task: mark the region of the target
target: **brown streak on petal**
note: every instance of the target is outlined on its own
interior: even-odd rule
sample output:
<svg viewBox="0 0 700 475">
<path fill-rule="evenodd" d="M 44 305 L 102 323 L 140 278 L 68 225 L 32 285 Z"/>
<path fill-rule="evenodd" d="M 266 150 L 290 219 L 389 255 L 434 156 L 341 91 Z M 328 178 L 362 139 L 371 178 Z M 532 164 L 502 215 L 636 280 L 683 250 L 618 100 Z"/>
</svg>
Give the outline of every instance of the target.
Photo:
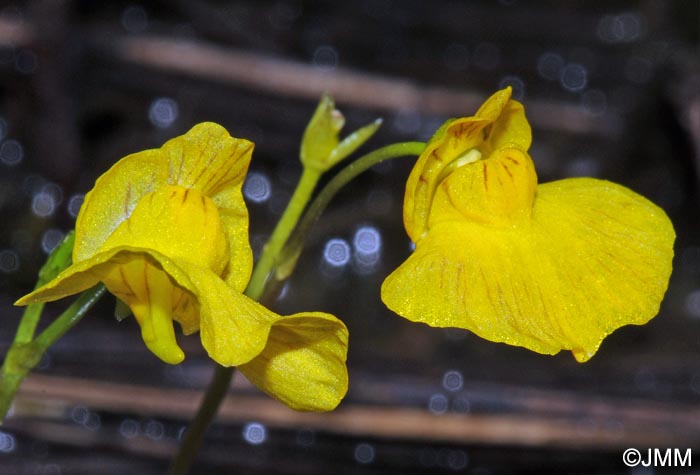
<svg viewBox="0 0 700 475">
<path fill-rule="evenodd" d="M 445 194 L 451 206 L 456 209 L 459 209 L 457 205 L 452 199 L 450 192 L 450 188 L 447 181 L 443 181 L 441 185 L 444 190 L 445 190 Z"/>
<path fill-rule="evenodd" d="M 184 204 L 187 200 L 188 195 L 190 190 L 191 189 L 187 188 L 184 193 L 183 196 L 182 203 Z"/>
<path fill-rule="evenodd" d="M 486 162 L 482 162 L 483 173 L 483 177 L 484 187 L 485 191 L 488 192 L 488 179 L 487 166 Z"/>
<path fill-rule="evenodd" d="M 173 301 L 172 307 L 175 309 L 179 308 L 180 305 L 185 297 L 185 293 L 182 291 L 181 291 L 177 293 L 178 297 L 176 301 L 174 303 Z"/>
<path fill-rule="evenodd" d="M 460 123 L 460 128 L 458 133 L 455 135 L 460 136 L 470 136 L 477 124 L 478 123 L 472 122 L 465 122 L 461 124 Z"/>
<path fill-rule="evenodd" d="M 201 166 L 200 169 L 199 173 L 196 177 L 192 176 L 188 177 L 190 178 L 188 185 L 189 186 L 194 187 L 198 187 L 198 182 L 207 169 L 206 166 Z"/>
<path fill-rule="evenodd" d="M 249 150 L 250 151 L 253 147 L 254 145 L 252 142 L 248 144 L 243 152 L 239 153 L 238 156 L 243 156 L 247 154 Z"/>
<path fill-rule="evenodd" d="M 123 266 L 119 266 L 119 270 L 121 278 L 125 286 L 131 294 L 136 295 L 136 294 L 132 288 L 129 284 L 125 275 L 124 272 Z"/>
<path fill-rule="evenodd" d="M 143 269 L 144 273 L 144 286 L 145 290 L 146 306 L 150 308 L 150 292 L 148 280 L 148 264 L 145 260 Z"/>
<path fill-rule="evenodd" d="M 486 277 L 484 273 L 483 269 L 480 268 L 480 272 L 483 280 L 485 289 L 486 289 L 487 297 L 494 310 L 496 310 L 496 305 L 494 301 L 489 287 L 487 281 Z"/>
<path fill-rule="evenodd" d="M 238 167 L 237 173 L 233 176 L 217 184 L 216 189 L 220 189 L 225 187 L 229 183 L 234 182 L 234 183 L 244 181 L 239 179 L 246 174 L 246 167 Z M 239 152 L 238 149 L 233 153 L 231 155 L 234 161 L 246 155 L 255 145 L 251 143 L 251 144 L 247 146 L 243 152 Z M 209 191 L 215 191 L 213 189 Z"/>
<path fill-rule="evenodd" d="M 463 265 L 461 264 L 456 265 L 457 271 L 455 278 L 455 282 L 457 287 L 456 290 L 458 291 L 461 286 L 461 283 L 463 271 Z M 465 302 L 466 302 L 464 292 L 463 293 L 462 297 L 463 301 L 463 306 Z M 466 288 L 465 291 L 466 293 Z"/>
<path fill-rule="evenodd" d="M 202 163 L 200 167 L 200 172 L 196 177 L 192 177 L 191 186 L 194 187 L 198 182 L 202 176 L 208 169 L 207 165 L 212 162 L 209 160 L 206 164 Z M 209 150 L 212 138 L 210 137 L 206 144 L 200 151 L 199 158 L 201 159 L 205 158 L 203 156 L 202 150 Z"/>
<path fill-rule="evenodd" d="M 179 164 L 177 179 L 172 183 L 170 184 L 180 184 L 180 180 L 182 176 L 184 165 L 184 152 L 181 147 L 180 151 Z"/>
<path fill-rule="evenodd" d="M 542 307 L 542 312 L 545 318 L 550 324 L 555 332 L 558 331 L 560 335 L 566 336 L 567 334 L 558 319 L 551 317 L 547 309 L 546 303 L 541 287 L 537 286 L 538 292 Z"/>
<path fill-rule="evenodd" d="M 521 164 L 520 163 L 520 162 L 513 158 L 509 156 L 507 156 L 503 158 L 512 162 L 517 165 Z"/>
<path fill-rule="evenodd" d="M 200 188 L 202 192 L 209 191 L 209 187 L 212 182 L 216 183 L 216 181 L 220 180 L 227 175 L 225 169 L 228 165 L 228 161 L 224 160 L 221 160 L 217 169 L 211 172 L 206 182 L 201 184 Z M 235 154 L 230 154 L 229 158 L 234 155 Z"/>
<path fill-rule="evenodd" d="M 509 169 L 505 164 L 501 162 L 501 165 L 510 177 L 513 178 L 513 174 L 511 173 Z"/>
</svg>

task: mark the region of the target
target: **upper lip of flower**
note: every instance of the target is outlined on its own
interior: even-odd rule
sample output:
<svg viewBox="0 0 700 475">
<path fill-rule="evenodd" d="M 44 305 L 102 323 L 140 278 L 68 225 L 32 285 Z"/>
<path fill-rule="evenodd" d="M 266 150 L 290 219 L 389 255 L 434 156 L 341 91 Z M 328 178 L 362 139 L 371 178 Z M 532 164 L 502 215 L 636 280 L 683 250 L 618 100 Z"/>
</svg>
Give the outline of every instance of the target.
<svg viewBox="0 0 700 475">
<path fill-rule="evenodd" d="M 474 116 L 449 120 L 435 133 L 418 159 L 408 179 L 404 204 L 404 224 L 407 232 L 415 243 L 427 233 L 430 210 L 436 189 L 447 176 L 459 168 L 477 160 L 487 159 L 497 150 L 504 147 L 514 147 L 526 152 L 531 142 L 531 131 L 521 104 L 510 99 L 511 90 L 509 87 L 497 92 L 487 99 Z"/>
</svg>

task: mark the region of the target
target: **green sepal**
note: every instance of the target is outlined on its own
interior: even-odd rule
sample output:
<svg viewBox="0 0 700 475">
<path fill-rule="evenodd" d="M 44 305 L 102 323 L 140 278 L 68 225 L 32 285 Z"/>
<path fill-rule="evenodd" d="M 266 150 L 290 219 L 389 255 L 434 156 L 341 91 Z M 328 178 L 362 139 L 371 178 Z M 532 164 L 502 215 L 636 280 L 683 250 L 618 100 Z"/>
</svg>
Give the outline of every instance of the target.
<svg viewBox="0 0 700 475">
<path fill-rule="evenodd" d="M 380 118 L 352 133 L 340 142 L 339 134 L 346 121 L 341 112 L 335 108 L 334 100 L 330 95 L 324 94 L 305 130 L 300 149 L 300 158 L 303 166 L 324 172 L 331 168 L 355 151 L 373 135 L 382 123 Z"/>
<path fill-rule="evenodd" d="M 374 134 L 382 124 L 383 120 L 380 117 L 371 123 L 364 126 L 350 134 L 337 145 L 331 152 L 329 156 L 329 159 L 332 164 L 336 164 L 351 154 L 373 136 Z"/>
</svg>

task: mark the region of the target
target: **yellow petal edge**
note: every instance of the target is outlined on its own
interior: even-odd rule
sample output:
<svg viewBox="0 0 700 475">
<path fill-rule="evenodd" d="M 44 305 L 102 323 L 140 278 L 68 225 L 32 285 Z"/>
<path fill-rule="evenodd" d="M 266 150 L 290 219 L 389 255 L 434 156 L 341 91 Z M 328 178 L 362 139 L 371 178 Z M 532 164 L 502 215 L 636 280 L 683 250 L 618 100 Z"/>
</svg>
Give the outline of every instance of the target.
<svg viewBox="0 0 700 475">
<path fill-rule="evenodd" d="M 538 185 L 534 167 L 527 152 L 529 132 L 520 119 L 502 121 L 497 111 L 521 111 L 521 105 L 509 106 L 502 101 L 509 92 L 499 91 L 480 108 L 489 110 L 490 124 L 501 124 L 500 138 L 493 140 L 481 116 L 450 121 L 431 141 L 413 169 L 407 185 L 404 214 L 407 232 L 416 244 L 415 252 L 382 284 L 382 299 L 391 310 L 410 320 L 440 327 L 458 327 L 468 329 L 488 340 L 521 346 L 546 355 L 569 349 L 579 362 L 587 361 L 596 353 L 604 338 L 619 327 L 630 324 L 643 325 L 657 314 L 672 271 L 674 228 L 664 211 L 643 197 L 618 184 L 591 178 L 566 179 Z M 459 164 L 460 157 L 473 150 L 473 157 Z M 448 173 L 430 169 L 437 166 Z"/>
</svg>

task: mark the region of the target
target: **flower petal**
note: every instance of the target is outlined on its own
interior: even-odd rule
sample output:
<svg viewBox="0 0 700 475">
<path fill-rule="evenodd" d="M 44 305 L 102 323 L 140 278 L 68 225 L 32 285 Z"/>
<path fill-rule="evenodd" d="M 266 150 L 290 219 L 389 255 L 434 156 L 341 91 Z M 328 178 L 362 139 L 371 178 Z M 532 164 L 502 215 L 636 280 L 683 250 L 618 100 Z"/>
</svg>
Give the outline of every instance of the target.
<svg viewBox="0 0 700 475">
<path fill-rule="evenodd" d="M 480 108 L 475 115 L 476 117 L 489 120 L 493 124 L 488 131 L 485 145 L 482 149 L 482 154 L 486 156 L 506 145 L 515 146 L 524 151 L 529 150 L 532 138 L 531 128 L 526 118 L 523 105 L 517 101 L 511 99 L 512 88 L 508 87 L 493 94 Z"/>
<path fill-rule="evenodd" d="M 241 189 L 252 155 L 254 144 L 246 139 L 232 138 L 224 128 L 215 123 L 205 122 L 195 126 L 184 135 L 170 140 L 164 144 L 161 150 L 167 159 L 168 171 L 168 184 L 177 185 L 198 190 L 205 195 L 214 198 L 220 192 L 228 188 Z M 240 199 L 230 203 L 230 207 L 242 212 L 246 210 L 244 202 Z"/>
<path fill-rule="evenodd" d="M 250 362 L 239 367 L 249 380 L 264 391 L 295 410 L 316 411 L 329 411 L 336 407 L 347 392 L 348 384 L 348 376 L 345 363 L 346 359 L 348 335 L 347 329 L 341 321 L 329 314 L 315 312 L 297 314 L 279 319 L 273 325 L 265 350 Z"/>
<path fill-rule="evenodd" d="M 574 354 L 579 361 L 585 361 L 591 357 L 602 339 L 616 329 L 627 324 L 643 325 L 657 314 L 671 275 L 675 234 L 672 224 L 663 210 L 629 189 L 611 182 L 587 178 L 577 178 L 552 182 L 538 186 L 538 196 L 533 213 L 534 227 L 539 230 L 540 247 L 552 246 L 550 266 L 558 271 L 560 288 L 551 297 L 557 309 L 569 312 L 567 319 L 572 328 L 586 330 L 589 343 L 581 349 L 574 348 Z M 581 311 L 572 311 L 571 301 L 564 292 L 577 296 Z M 558 263 L 555 256 L 562 256 Z"/>
<path fill-rule="evenodd" d="M 276 318 L 281 318 L 228 286 L 213 272 L 184 260 L 173 260 L 154 250 L 121 245 L 97 254 L 89 259 L 75 263 L 46 285 L 17 301 L 17 305 L 56 300 L 82 291 L 94 285 L 110 273 L 115 266 L 127 265 L 135 259 L 149 259 L 152 264 L 160 268 L 179 286 L 195 298 L 198 303 L 202 343 L 212 359 L 227 367 L 247 363 L 265 348 L 270 328 Z M 172 316 L 177 320 L 177 313 Z"/>
<path fill-rule="evenodd" d="M 530 218 L 537 185 L 537 178 L 532 161 L 526 152 L 516 148 L 504 147 L 495 152 L 488 158 L 466 164 L 453 171 L 440 184 L 435 193 L 429 219 L 429 228 L 440 222 L 452 220 L 467 220 L 495 225 L 511 225 L 519 221 Z"/>
<path fill-rule="evenodd" d="M 382 300 L 394 312 L 410 320 L 438 327 L 457 327 L 467 329 L 488 340 L 522 346 L 541 353 L 552 354 L 559 352 L 561 335 L 551 329 L 548 321 L 536 320 L 545 316 L 539 290 L 539 283 L 532 274 L 539 256 L 526 237 L 510 228 L 490 228 L 473 223 L 461 223 L 452 221 L 438 225 L 418 244 L 413 254 L 383 282 L 381 293 Z"/>
<path fill-rule="evenodd" d="M 143 197 L 131 214 L 109 237 L 98 251 L 102 252 L 114 247 L 126 246 L 153 250 L 174 260 L 186 260 L 220 274 L 228 263 L 228 255 L 229 249 L 218 210 L 213 201 L 195 189 L 165 185 Z"/>
<path fill-rule="evenodd" d="M 407 182 L 404 199 L 403 216 L 405 229 L 414 243 L 426 232 L 430 209 L 435 191 L 442 177 L 443 170 L 453 161 L 478 145 L 482 140 L 481 131 L 489 124 L 488 120 L 469 117 L 449 121 L 443 125 L 428 143 L 412 169 Z"/>
<path fill-rule="evenodd" d="M 97 255 L 90 259 L 74 263 L 62 272 L 55 278 L 43 286 L 24 296 L 17 300 L 13 305 L 22 306 L 38 303 L 54 301 L 64 298 L 68 296 L 77 294 L 92 287 L 100 282 L 100 276 L 91 271 L 94 266 L 104 263 L 112 255 L 105 252 L 105 256 Z"/>
<path fill-rule="evenodd" d="M 485 102 L 474 117 L 466 117 L 447 121 L 435 134 L 419 157 L 408 178 L 404 200 L 404 224 L 407 232 L 413 241 L 417 242 L 426 230 L 434 194 L 450 165 L 473 149 L 477 149 L 485 159 L 497 149 L 507 144 L 526 152 L 531 144 L 531 130 L 524 113 L 523 106 L 518 102 L 510 100 L 511 90 L 507 88 L 496 93 Z"/>
<path fill-rule="evenodd" d="M 200 307 L 200 334 L 203 345 L 212 359 L 224 366 L 237 366 L 247 362 L 262 352 L 266 344 L 271 325 L 281 317 L 227 285 L 221 278 L 208 270 L 185 261 L 177 261 L 177 265 L 183 276 L 172 276 L 197 297 Z"/>
<path fill-rule="evenodd" d="M 539 186 L 532 222 L 508 228 L 496 228 L 471 222 L 445 222 L 434 227 L 405 263 L 387 278 L 382 287 L 382 298 L 389 308 L 408 319 L 440 327 L 452 326 L 466 328 L 487 339 L 525 347 L 541 353 L 553 354 L 562 349 L 571 350 L 578 361 L 586 361 L 596 352 L 604 337 L 623 325 L 645 323 L 657 313 L 670 276 L 674 233 L 670 222 L 661 209 L 624 187 L 600 180 L 573 178 Z"/>
<path fill-rule="evenodd" d="M 254 144 L 246 139 L 231 138 L 223 127 L 213 123 L 202 123 L 194 127 L 185 135 L 167 142 L 163 147 L 163 152 L 167 154 L 170 173 L 170 181 L 174 184 L 196 189 L 212 199 L 220 211 L 220 216 L 229 244 L 229 268 L 224 277 L 227 283 L 240 292 L 246 289 L 253 267 L 253 257 L 248 238 L 248 212 L 242 194 L 242 188 L 252 155 Z"/>
<path fill-rule="evenodd" d="M 253 144 L 247 140 L 231 138 L 223 127 L 213 123 L 201 123 L 184 135 L 170 140 L 159 149 L 147 150 L 123 158 L 97 180 L 94 189 L 87 194 L 76 224 L 76 241 L 73 258 L 76 262 L 90 257 L 96 253 L 111 234 L 132 212 L 143 197 L 157 188 L 166 185 L 177 185 L 198 190 L 202 194 L 211 198 L 220 209 L 230 248 L 229 257 L 236 270 L 229 271 L 228 279 L 241 290 L 245 286 L 252 270 L 252 253 L 247 239 L 248 227 L 248 216 L 241 190 L 252 153 Z"/>
<path fill-rule="evenodd" d="M 171 364 L 177 364 L 183 361 L 185 356 L 182 350 L 176 342 L 173 320 L 173 296 L 176 290 L 174 284 L 160 266 L 147 256 L 132 255 L 127 263 L 118 264 L 112 263 L 94 267 L 92 270 L 115 296 L 121 301 L 127 304 L 141 327 L 142 338 L 147 347 L 158 357 L 165 362 Z"/>
<path fill-rule="evenodd" d="M 167 363 L 176 364 L 184 360 L 184 354 L 176 343 L 172 321 L 172 296 L 175 289 L 167 274 L 161 267 L 161 262 L 166 262 L 168 267 L 172 269 L 174 265 L 167 259 L 157 253 L 155 257 L 138 249 L 123 247 L 100 253 L 89 259 L 73 264 L 48 284 L 21 298 L 15 304 L 20 305 L 57 300 L 83 291 L 103 280 L 110 292 L 129 305 L 142 330 L 142 337 L 146 345 L 154 354 Z"/>
<path fill-rule="evenodd" d="M 97 179 L 94 188 L 86 194 L 76 222 L 76 238 L 73 254 L 73 261 L 78 262 L 89 258 L 96 254 L 107 239 L 120 224 L 129 217 L 143 196 L 151 192 L 157 187 L 167 183 L 168 173 L 167 164 L 162 161 L 160 150 L 147 150 L 123 158 Z"/>
</svg>

